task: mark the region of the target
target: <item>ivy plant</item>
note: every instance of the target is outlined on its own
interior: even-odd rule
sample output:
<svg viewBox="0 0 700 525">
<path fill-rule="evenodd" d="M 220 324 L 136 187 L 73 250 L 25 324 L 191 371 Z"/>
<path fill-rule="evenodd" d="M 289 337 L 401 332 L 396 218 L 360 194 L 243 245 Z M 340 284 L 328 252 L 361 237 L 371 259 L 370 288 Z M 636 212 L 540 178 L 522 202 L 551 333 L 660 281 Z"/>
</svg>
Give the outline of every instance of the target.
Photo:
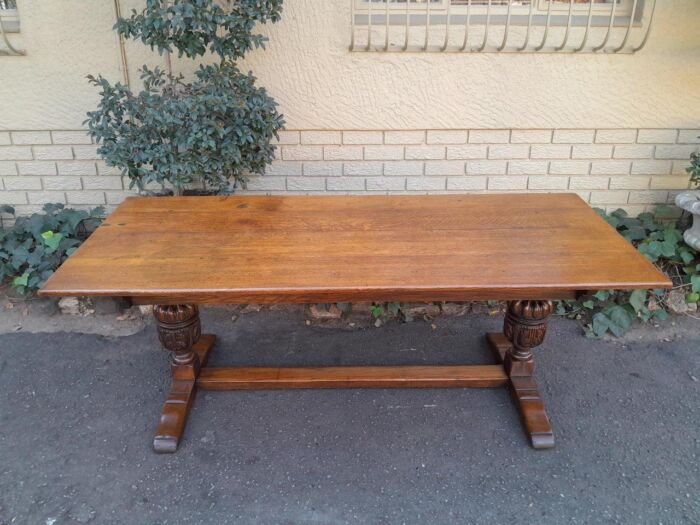
<svg viewBox="0 0 700 525">
<path fill-rule="evenodd" d="M 602 209 L 595 210 L 624 237 L 634 245 L 651 262 L 655 264 L 673 280 L 675 290 L 683 290 L 686 303 L 698 303 L 700 299 L 700 255 L 682 241 L 682 232 L 672 219 L 672 208 L 663 206 L 657 208 L 654 213 L 643 213 L 636 217 L 631 217 L 621 208 L 607 215 Z M 662 320 L 667 317 L 667 304 L 669 297 L 669 292 L 662 290 L 647 291 L 643 290 L 625 291 L 600 290 L 590 296 L 586 296 L 576 301 L 562 301 L 557 304 L 557 313 L 572 318 L 583 319 L 586 323 L 586 334 L 590 337 L 601 337 L 609 332 L 618 337 L 623 335 L 632 325 L 635 320 L 646 322 L 652 319 Z"/>
<path fill-rule="evenodd" d="M 401 304 L 397 302 L 389 302 L 385 303 L 372 303 L 370 306 L 370 312 L 372 316 L 376 321 L 383 322 L 390 317 L 398 317 L 401 312 Z"/>
<path fill-rule="evenodd" d="M 39 289 L 53 272 L 75 251 L 85 238 L 85 220 L 92 219 L 96 222 L 101 222 L 104 211 L 101 207 L 88 211 L 65 208 L 63 204 L 46 204 L 43 209 L 43 213 L 36 213 L 28 217 L 17 217 L 14 225 L 7 229 L 0 229 L 0 283 L 9 280 L 13 288 L 23 295 L 27 295 Z M 14 215 L 14 208 L 7 206 L 0 206 L 0 213 Z"/>
<path fill-rule="evenodd" d="M 114 27 L 122 37 L 140 40 L 161 54 L 175 52 L 192 60 L 212 54 L 220 59 L 216 64 L 200 65 L 192 78 L 144 66 L 140 70 L 143 87 L 138 93 L 122 83 L 113 83 L 101 76 L 88 76 L 89 81 L 100 89 L 100 101 L 97 109 L 88 113 L 85 123 L 98 144 L 98 152 L 108 165 L 116 167 L 130 180 L 130 187 L 142 191 L 150 185 L 172 186 L 180 193 L 185 186 L 199 180 L 206 187 L 223 193 L 231 191 L 250 174 L 262 174 L 273 158 L 275 147 L 271 142 L 285 123 L 275 101 L 263 88 L 256 85 L 256 78 L 250 73 L 241 72 L 235 63 L 249 50 L 263 46 L 267 38 L 253 32 L 257 24 L 279 21 L 283 0 L 148 0 L 142 12 L 133 11 L 130 18 L 119 20 Z"/>
</svg>

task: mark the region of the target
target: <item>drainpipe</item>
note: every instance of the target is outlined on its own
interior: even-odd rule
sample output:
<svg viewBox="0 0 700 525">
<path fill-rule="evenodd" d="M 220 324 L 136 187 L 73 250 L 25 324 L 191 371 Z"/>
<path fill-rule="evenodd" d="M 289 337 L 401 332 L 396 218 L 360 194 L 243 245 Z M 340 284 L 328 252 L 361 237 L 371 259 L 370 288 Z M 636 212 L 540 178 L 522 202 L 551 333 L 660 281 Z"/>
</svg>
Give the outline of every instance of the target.
<svg viewBox="0 0 700 525">
<path fill-rule="evenodd" d="M 129 75 L 127 58 L 125 48 L 124 38 L 119 34 L 117 34 L 119 52 L 120 54 L 120 69 L 121 69 L 124 82 L 127 87 L 130 87 L 130 80 Z M 120 0 L 113 0 L 113 3 L 115 14 L 117 21 L 122 18 L 121 13 L 121 9 Z"/>
</svg>

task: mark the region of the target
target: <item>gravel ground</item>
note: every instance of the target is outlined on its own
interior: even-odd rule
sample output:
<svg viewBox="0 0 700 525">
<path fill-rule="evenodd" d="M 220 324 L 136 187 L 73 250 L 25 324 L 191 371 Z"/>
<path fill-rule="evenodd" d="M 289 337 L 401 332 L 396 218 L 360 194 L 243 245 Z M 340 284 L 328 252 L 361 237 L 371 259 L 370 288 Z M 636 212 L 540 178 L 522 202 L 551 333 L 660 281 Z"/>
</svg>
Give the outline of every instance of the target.
<svg viewBox="0 0 700 525">
<path fill-rule="evenodd" d="M 683 318 L 663 329 L 638 329 L 623 341 L 591 341 L 584 338 L 576 322 L 554 319 L 547 343 L 537 351 L 538 378 L 558 442 L 555 449 L 538 451 L 529 448 L 506 390 L 347 390 L 235 392 L 201 392 L 196 401 L 181 448 L 175 455 L 155 455 L 150 448 L 153 430 L 169 383 L 166 352 L 159 348 L 152 325 L 126 336 L 58 332 L 27 333 L 25 329 L 0 335 L 0 523 L 54 525 L 73 523 L 118 524 L 202 523 L 213 524 L 487 524 L 700 523 L 699 481 L 700 339 L 697 322 Z M 306 326 L 299 311 L 264 311 L 242 315 L 232 322 L 230 310 L 207 310 L 202 314 L 206 330 L 220 335 L 211 365 L 329 365 L 453 363 L 486 363 L 491 361 L 481 334 L 501 327 L 496 317 L 441 318 L 431 323 L 390 324 L 381 328 Z"/>
</svg>

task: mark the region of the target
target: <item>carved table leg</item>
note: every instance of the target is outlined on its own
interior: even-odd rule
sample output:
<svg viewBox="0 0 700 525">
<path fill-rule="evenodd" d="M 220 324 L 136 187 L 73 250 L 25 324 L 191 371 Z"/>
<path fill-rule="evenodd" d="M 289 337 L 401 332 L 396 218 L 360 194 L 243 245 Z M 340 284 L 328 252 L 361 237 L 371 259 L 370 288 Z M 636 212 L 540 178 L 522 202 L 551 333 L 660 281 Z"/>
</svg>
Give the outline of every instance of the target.
<svg viewBox="0 0 700 525">
<path fill-rule="evenodd" d="M 156 319 L 159 338 L 163 347 L 172 352 L 171 367 L 173 381 L 156 430 L 153 445 L 155 451 L 161 453 L 170 453 L 175 452 L 184 430 L 188 413 L 196 391 L 196 381 L 201 366 L 205 365 L 209 350 L 214 345 L 215 336 L 208 335 L 202 336 L 198 309 L 196 305 L 173 305 L 161 306 L 154 306 L 154 315 Z"/>
<path fill-rule="evenodd" d="M 521 416 L 525 430 L 534 448 L 550 448 L 554 446 L 553 432 L 535 381 L 533 377 L 534 365 L 532 349 L 543 343 L 547 328 L 546 321 L 552 310 L 552 302 L 542 300 L 522 300 L 508 302 L 503 334 L 488 334 L 487 338 L 499 359 L 503 362 L 504 368 L 510 379 L 510 389 Z"/>
</svg>

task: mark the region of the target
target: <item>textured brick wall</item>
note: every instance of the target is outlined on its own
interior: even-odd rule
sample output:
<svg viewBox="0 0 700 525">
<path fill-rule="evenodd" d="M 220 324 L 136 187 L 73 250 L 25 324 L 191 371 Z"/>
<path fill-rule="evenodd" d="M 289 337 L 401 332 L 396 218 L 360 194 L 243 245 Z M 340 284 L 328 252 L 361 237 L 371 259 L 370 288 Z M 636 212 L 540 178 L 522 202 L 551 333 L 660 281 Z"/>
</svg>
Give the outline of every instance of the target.
<svg viewBox="0 0 700 525">
<path fill-rule="evenodd" d="M 251 193 L 301 193 L 320 194 L 367 193 L 423 193 L 537 191 L 576 192 L 593 205 L 611 209 L 623 207 L 636 214 L 656 204 L 671 202 L 677 191 L 688 188 L 687 159 L 700 142 L 700 129 L 559 129 L 546 130 L 285 131 L 281 133 L 277 158 L 264 177 L 251 177 L 247 191 Z M 45 202 L 63 202 L 75 206 L 116 205 L 130 194 L 117 171 L 106 166 L 95 153 L 95 147 L 83 131 L 0 131 L 0 203 L 13 205 L 21 215 L 40 209 Z"/>
<path fill-rule="evenodd" d="M 0 204 L 12 204 L 18 214 L 29 214 L 39 210 L 46 203 L 61 202 L 77 207 L 117 204 L 130 192 L 124 190 L 122 179 L 117 170 L 107 167 L 96 154 L 96 147 L 84 131 L 30 131 L 0 132 Z"/>
</svg>

